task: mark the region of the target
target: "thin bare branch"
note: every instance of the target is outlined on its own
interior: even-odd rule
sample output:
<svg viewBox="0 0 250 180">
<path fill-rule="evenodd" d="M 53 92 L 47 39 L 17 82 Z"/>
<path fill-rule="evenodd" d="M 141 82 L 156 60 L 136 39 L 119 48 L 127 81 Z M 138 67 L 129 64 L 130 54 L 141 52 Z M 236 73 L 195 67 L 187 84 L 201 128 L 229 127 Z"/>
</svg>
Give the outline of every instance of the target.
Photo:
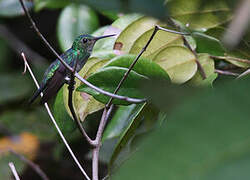
<svg viewBox="0 0 250 180">
<path fill-rule="evenodd" d="M 8 151 L 17 157 L 22 161 L 31 167 L 43 180 L 49 180 L 49 178 L 47 176 L 38 165 L 26 158 L 22 155 L 14 151 L 14 150 L 11 149 Z"/>
<path fill-rule="evenodd" d="M 13 162 L 9 162 L 9 164 L 8 164 L 15 178 L 15 180 L 20 180 L 20 179 L 17 172 Z"/>
<path fill-rule="evenodd" d="M 250 74 L 250 69 L 247 69 L 247 70 L 238 76 L 237 79 L 241 78 L 249 74 Z"/>
<path fill-rule="evenodd" d="M 56 128 L 57 131 L 66 147 L 74 160 L 78 167 L 82 173 L 86 178 L 87 180 L 91 180 L 90 179 L 83 168 L 82 167 L 81 165 L 74 154 L 69 145 L 67 141 L 61 131 L 56 122 L 52 113 L 51 112 L 49 107 L 47 103 L 44 104 L 44 105 L 53 123 Z M 38 89 L 39 89 L 39 85 L 29 65 L 23 52 L 22 55 L 24 62 L 26 67 L 27 65 L 27 68 L 32 78 Z M 43 96 L 42 92 L 41 95 L 42 96 Z"/>
<path fill-rule="evenodd" d="M 246 59 L 239 58 L 227 56 L 210 56 L 211 58 L 221 60 L 230 60 L 239 62 L 243 63 L 250 64 L 250 60 Z"/>
<path fill-rule="evenodd" d="M 23 0 L 19 0 L 26 15 L 31 23 L 32 26 L 37 34 L 45 44 L 58 59 L 65 67 L 65 68 L 71 72 L 74 72 L 74 69 L 69 66 L 59 55 L 53 48 L 40 32 L 35 23 L 31 17 L 25 5 L 24 4 Z M 102 94 L 112 97 L 116 99 L 118 99 L 133 103 L 139 103 L 147 101 L 144 99 L 128 98 L 130 97 L 121 96 L 114 94 L 110 93 L 99 88 L 90 83 L 79 75 L 76 71 L 74 74 L 74 76 L 89 87 Z"/>
<path fill-rule="evenodd" d="M 225 71 L 217 69 L 215 69 L 215 72 L 219 74 L 226 75 L 236 76 L 236 77 L 240 75 L 238 73 L 234 73 L 229 71 Z"/>
</svg>

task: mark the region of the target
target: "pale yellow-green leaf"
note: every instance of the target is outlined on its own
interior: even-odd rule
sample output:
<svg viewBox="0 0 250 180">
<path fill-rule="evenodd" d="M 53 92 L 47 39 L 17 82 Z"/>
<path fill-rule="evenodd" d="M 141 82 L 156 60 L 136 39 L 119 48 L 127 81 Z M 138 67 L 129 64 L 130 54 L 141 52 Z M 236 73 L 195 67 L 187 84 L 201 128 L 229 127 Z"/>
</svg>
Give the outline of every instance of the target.
<svg viewBox="0 0 250 180">
<path fill-rule="evenodd" d="M 122 48 L 119 50 L 126 52 L 124 53 L 128 53 L 130 50 L 133 44 L 136 40 L 139 37 L 144 33 L 149 30 L 151 29 L 157 24 L 158 20 L 148 17 L 142 17 L 132 23 L 123 30 L 118 37 L 116 41 L 116 43 L 122 43 Z"/>
<path fill-rule="evenodd" d="M 189 81 L 190 86 L 191 85 L 198 86 L 207 86 L 212 85 L 213 81 L 217 78 L 217 73 L 213 72 L 215 71 L 215 64 L 213 59 L 211 58 L 210 58 L 209 54 L 198 54 L 198 60 L 203 68 L 206 75 L 206 79 L 203 79 L 199 71 L 197 71 L 193 78 Z"/>
<path fill-rule="evenodd" d="M 170 77 L 171 81 L 174 83 L 183 83 L 187 81 L 193 77 L 197 70 L 197 65 L 196 63 L 194 54 L 188 49 L 182 46 L 169 46 L 171 47 L 167 47 L 158 53 L 153 60 L 154 61 L 159 64 L 162 68 L 166 70 L 166 71 Z"/>
<path fill-rule="evenodd" d="M 170 16 L 186 25 L 188 25 L 189 28 L 199 30 L 204 30 L 218 26 L 227 22 L 232 19 L 232 11 L 228 6 L 226 2 L 222 0 L 214 2 L 212 1 L 193 0 L 189 1 L 185 0 L 172 0 L 165 4 L 170 12 Z"/>
<path fill-rule="evenodd" d="M 82 92 L 74 91 L 73 98 L 73 105 L 75 109 L 75 111 L 79 119 L 83 122 L 86 117 L 86 116 L 99 110 L 103 108 L 104 106 L 105 105 L 97 101 L 91 96 L 87 94 Z M 93 57 L 87 61 L 87 62 L 84 67 L 79 73 L 82 77 L 86 79 L 89 76 L 94 73 L 105 64 L 108 60 L 106 59 L 101 59 Z M 68 107 L 68 86 L 66 85 L 64 85 L 64 103 L 69 114 L 71 115 L 71 113 Z M 75 87 L 78 87 L 80 84 L 80 82 L 77 78 L 76 81 Z"/>
<path fill-rule="evenodd" d="M 159 53 L 160 51 L 168 46 L 174 46 L 172 45 L 183 46 L 184 44 L 184 43 L 181 35 L 170 33 L 163 31 L 158 31 L 149 45 L 147 49 L 143 54 L 142 56 L 146 57 L 150 59 L 153 59 L 155 55 Z M 141 50 L 144 47 L 151 36 L 154 30 L 154 28 L 149 30 L 140 36 L 134 43 L 129 53 L 132 54 L 138 54 Z"/>
</svg>

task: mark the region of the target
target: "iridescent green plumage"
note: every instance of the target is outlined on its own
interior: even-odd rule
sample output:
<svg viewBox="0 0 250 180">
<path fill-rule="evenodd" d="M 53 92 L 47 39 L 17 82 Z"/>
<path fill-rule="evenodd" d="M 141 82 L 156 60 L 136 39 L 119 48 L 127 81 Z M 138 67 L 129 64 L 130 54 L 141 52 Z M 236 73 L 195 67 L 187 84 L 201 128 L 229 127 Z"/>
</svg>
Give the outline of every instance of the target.
<svg viewBox="0 0 250 180">
<path fill-rule="evenodd" d="M 50 98 L 54 96 L 66 81 L 66 77 L 68 76 L 70 72 L 64 67 L 58 59 L 56 59 L 48 68 L 45 72 L 44 77 L 40 86 L 40 89 L 38 89 L 30 100 L 29 103 L 31 103 L 38 97 L 41 92 L 43 92 L 43 96 L 41 99 L 41 103 L 43 103 L 47 102 Z M 84 65 L 91 54 L 94 45 L 97 40 L 103 38 L 113 36 L 115 35 L 110 35 L 98 37 L 94 37 L 89 35 L 80 35 L 82 36 L 77 37 L 73 43 L 72 47 L 60 56 L 66 63 L 72 67 L 74 67 L 74 64 L 77 63 L 76 70 L 78 72 L 81 70 Z"/>
</svg>

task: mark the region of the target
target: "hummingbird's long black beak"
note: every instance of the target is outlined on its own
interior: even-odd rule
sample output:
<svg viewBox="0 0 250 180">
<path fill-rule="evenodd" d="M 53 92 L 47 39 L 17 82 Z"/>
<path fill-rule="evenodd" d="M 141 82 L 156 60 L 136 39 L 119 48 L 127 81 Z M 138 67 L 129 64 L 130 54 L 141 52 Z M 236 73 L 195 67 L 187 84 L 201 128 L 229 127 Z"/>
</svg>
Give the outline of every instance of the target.
<svg viewBox="0 0 250 180">
<path fill-rule="evenodd" d="M 96 37 L 95 38 L 96 41 L 100 39 L 101 39 L 114 36 L 117 34 L 113 34 L 111 35 L 107 35 Z"/>
</svg>

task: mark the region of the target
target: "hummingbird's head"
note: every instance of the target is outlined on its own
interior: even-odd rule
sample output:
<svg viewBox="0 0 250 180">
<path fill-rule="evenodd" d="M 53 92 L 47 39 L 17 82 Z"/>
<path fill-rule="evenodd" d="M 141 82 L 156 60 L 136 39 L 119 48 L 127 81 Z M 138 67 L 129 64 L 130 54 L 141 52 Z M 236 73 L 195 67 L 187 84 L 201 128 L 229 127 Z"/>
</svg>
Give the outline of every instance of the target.
<svg viewBox="0 0 250 180">
<path fill-rule="evenodd" d="M 73 43 L 72 48 L 72 49 L 77 50 L 83 51 L 82 50 L 89 52 L 90 54 L 97 40 L 104 38 L 111 37 L 111 36 L 115 36 L 115 34 L 111 34 L 113 35 L 108 35 L 96 37 L 89 35 L 81 35 L 77 37 Z"/>
</svg>

